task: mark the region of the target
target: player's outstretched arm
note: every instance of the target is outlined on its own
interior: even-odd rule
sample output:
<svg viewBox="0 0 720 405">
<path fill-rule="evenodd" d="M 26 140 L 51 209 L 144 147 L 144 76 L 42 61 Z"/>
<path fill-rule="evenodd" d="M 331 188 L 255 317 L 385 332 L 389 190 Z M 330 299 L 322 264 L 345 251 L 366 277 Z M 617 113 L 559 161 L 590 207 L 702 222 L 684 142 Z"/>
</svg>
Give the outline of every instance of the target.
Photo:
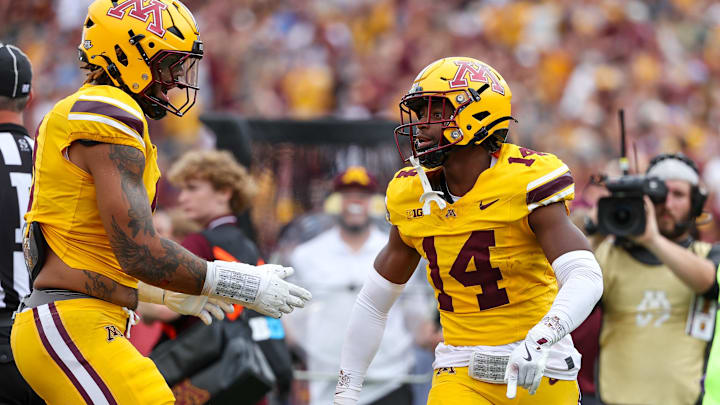
<svg viewBox="0 0 720 405">
<path fill-rule="evenodd" d="M 396 227 L 392 226 L 388 242 L 378 255 L 374 263 L 375 271 L 371 271 L 356 300 L 346 332 L 341 355 L 340 372 L 333 403 L 337 405 L 351 405 L 357 403 L 365 374 L 380 345 L 387 320 L 387 314 L 416 268 L 420 258 L 418 253 L 403 242 Z"/>
<path fill-rule="evenodd" d="M 149 284 L 189 294 L 199 295 L 202 290 L 207 266 L 204 260 L 195 256 L 175 242 L 160 237 L 154 229 L 150 204 L 143 181 L 145 158 L 142 152 L 135 147 L 115 144 L 102 144 L 87 149 L 86 155 L 89 170 L 95 182 L 99 212 L 114 252 L 123 270 L 128 274 Z"/>
<path fill-rule="evenodd" d="M 518 384 L 534 394 L 540 384 L 550 347 L 576 328 L 589 314 L 602 295 L 603 287 L 601 270 L 591 250 L 589 243 L 582 233 L 570 220 L 566 213 L 564 203 L 560 202 L 536 209 L 529 215 L 529 223 L 554 270 L 560 289 L 550 310 L 537 325 L 530 330 L 524 342 L 511 353 L 504 379 L 508 382 L 507 393 L 508 398 L 514 398 Z"/>
<path fill-rule="evenodd" d="M 241 304 L 271 316 L 278 317 L 283 313 L 291 312 L 294 307 L 301 307 L 310 297 L 309 292 L 282 279 L 291 274 L 293 269 L 275 265 L 253 266 L 248 264 L 217 261 L 208 262 L 194 255 L 173 241 L 160 237 L 154 230 L 150 205 L 143 181 L 145 162 L 144 154 L 136 147 L 114 144 L 102 144 L 90 147 L 78 146 L 78 152 L 95 183 L 99 212 L 111 245 L 121 267 L 128 274 L 148 284 L 191 295 L 203 295 Z"/>
</svg>

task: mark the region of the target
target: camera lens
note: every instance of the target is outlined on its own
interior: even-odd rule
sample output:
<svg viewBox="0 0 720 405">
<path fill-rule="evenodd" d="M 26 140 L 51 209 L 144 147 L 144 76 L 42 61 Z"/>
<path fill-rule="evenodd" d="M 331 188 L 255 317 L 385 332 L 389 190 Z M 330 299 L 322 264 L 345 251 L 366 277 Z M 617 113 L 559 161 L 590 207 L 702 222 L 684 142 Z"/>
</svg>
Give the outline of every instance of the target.
<svg viewBox="0 0 720 405">
<path fill-rule="evenodd" d="M 621 236 L 642 234 L 645 228 L 645 220 L 644 205 L 641 193 L 639 196 L 625 197 L 615 197 L 615 196 L 600 198 L 598 208 L 598 228 L 601 233 L 610 234 Z"/>
<path fill-rule="evenodd" d="M 622 206 L 618 206 L 613 216 L 615 223 L 620 224 L 625 224 L 629 222 L 632 216 L 630 210 L 626 207 Z"/>
</svg>

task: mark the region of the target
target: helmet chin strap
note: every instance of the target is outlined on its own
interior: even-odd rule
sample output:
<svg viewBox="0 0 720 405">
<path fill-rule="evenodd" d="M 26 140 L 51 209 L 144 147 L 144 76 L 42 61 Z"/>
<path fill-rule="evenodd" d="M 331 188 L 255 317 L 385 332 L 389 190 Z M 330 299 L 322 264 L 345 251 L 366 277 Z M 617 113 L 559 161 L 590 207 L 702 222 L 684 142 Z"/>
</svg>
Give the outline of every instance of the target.
<svg viewBox="0 0 720 405">
<path fill-rule="evenodd" d="M 132 96 L 138 103 L 145 114 L 150 118 L 154 120 L 158 120 L 163 118 L 167 115 L 167 110 L 157 103 L 153 102 L 149 100 L 145 97 L 138 95 L 132 94 Z"/>
<path fill-rule="evenodd" d="M 416 157 L 412 156 L 408 159 L 419 176 L 423 190 L 423 193 L 419 200 L 423 205 L 423 215 L 430 215 L 431 211 L 431 202 L 435 202 L 439 209 L 441 210 L 445 208 L 447 203 L 442 197 L 442 193 L 438 191 L 433 190 L 425 172 L 419 161 Z"/>
<path fill-rule="evenodd" d="M 434 168 L 440 166 L 444 163 L 447 158 L 447 154 L 450 148 L 445 149 L 437 150 L 425 154 L 419 157 L 419 161 L 422 166 L 429 168 Z"/>
</svg>

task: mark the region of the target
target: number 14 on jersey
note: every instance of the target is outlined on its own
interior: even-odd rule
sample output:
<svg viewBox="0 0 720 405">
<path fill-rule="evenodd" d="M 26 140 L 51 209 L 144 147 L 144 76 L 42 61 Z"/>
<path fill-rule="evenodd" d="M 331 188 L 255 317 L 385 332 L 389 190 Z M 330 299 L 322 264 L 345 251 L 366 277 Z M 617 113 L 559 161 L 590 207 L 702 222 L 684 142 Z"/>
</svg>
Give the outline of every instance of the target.
<svg viewBox="0 0 720 405">
<path fill-rule="evenodd" d="M 500 269 L 492 267 L 490 260 L 490 252 L 489 247 L 495 246 L 495 240 L 494 231 L 490 230 L 472 231 L 470 236 L 461 249 L 450 269 L 449 275 L 465 287 L 476 286 L 481 286 L 483 292 L 476 295 L 480 311 L 490 309 L 510 303 L 505 288 L 498 288 L 498 281 L 503 279 Z M 453 312 L 454 310 L 452 297 L 445 292 L 444 285 L 440 273 L 434 235 L 423 238 L 423 248 L 426 254 L 429 264 L 431 279 L 434 286 L 439 292 L 438 297 L 439 306 L 441 310 Z M 476 269 L 468 271 L 468 265 L 473 258 Z"/>
</svg>

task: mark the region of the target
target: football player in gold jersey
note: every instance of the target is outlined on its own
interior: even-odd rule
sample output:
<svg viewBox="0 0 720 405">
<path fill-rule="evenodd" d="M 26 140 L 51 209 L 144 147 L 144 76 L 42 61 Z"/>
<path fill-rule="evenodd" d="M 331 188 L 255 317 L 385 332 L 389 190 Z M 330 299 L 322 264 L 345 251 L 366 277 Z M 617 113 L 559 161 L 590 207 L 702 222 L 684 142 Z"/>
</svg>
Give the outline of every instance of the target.
<svg viewBox="0 0 720 405">
<path fill-rule="evenodd" d="M 128 341 L 138 300 L 165 304 L 181 313 L 199 316 L 210 323 L 210 312 L 219 319 L 235 302 L 276 318 L 304 304 L 310 293 L 283 280 L 293 269 L 275 265 L 256 266 L 200 259 L 170 240 L 158 236 L 151 218 L 156 199 L 156 184 L 159 177 L 156 148 L 151 141 L 145 116 L 158 120 L 168 112 L 181 116 L 195 104 L 198 66 L 204 52 L 197 25 L 190 11 L 178 0 L 97 0 L 89 6 L 79 49 L 80 58 L 90 72 L 86 84 L 75 93 L 58 102 L 44 118 L 36 135 L 30 209 L 25 217 L 28 224 L 23 245 L 34 288 L 16 313 L 10 344 L 19 370 L 35 391 L 49 404 L 173 404 L 173 395 L 152 361 L 142 356 Z"/>
<path fill-rule="evenodd" d="M 576 379 L 581 360 L 568 334 L 583 321 L 602 294 L 602 273 L 586 239 L 568 218 L 568 201 L 574 197 L 574 182 L 568 167 L 555 156 L 505 143 L 510 119 L 511 90 L 500 74 L 483 62 L 462 56 L 434 61 L 420 72 L 400 104 L 402 123 L 396 130 L 396 137 L 409 136 L 411 167 L 400 170 L 388 186 L 386 200 L 389 221 L 393 224 L 388 243 L 376 258 L 374 269 L 357 298 L 346 335 L 334 404 L 357 404 L 364 375 L 381 338 L 387 313 L 422 256 L 428 261 L 427 278 L 435 290 L 445 341 L 436 347 L 435 371 L 428 404 L 541 404 L 566 405 L 579 403 L 579 392 Z"/>
</svg>

